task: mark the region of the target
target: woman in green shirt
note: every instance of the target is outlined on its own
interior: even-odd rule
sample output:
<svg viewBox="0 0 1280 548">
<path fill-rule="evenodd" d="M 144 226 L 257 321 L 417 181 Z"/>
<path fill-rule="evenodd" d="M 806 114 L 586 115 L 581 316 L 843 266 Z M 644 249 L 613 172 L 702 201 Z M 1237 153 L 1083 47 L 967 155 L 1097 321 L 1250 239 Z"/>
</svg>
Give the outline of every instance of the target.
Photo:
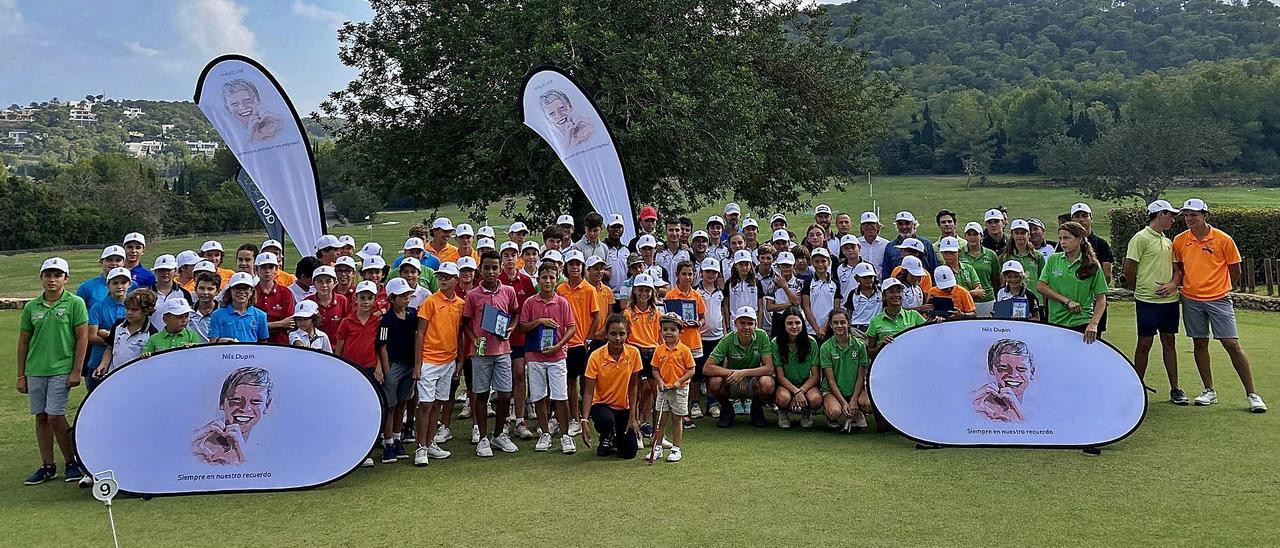
<svg viewBox="0 0 1280 548">
<path fill-rule="evenodd" d="M 844 432 L 850 432 L 855 428 L 866 427 L 865 413 L 873 412 L 866 388 L 868 357 L 865 345 L 851 334 L 848 311 L 838 308 L 829 313 L 828 325 L 834 335 L 820 346 L 819 363 L 823 377 L 822 383 L 823 405 L 828 424 L 833 428 L 840 428 Z"/>
<path fill-rule="evenodd" d="M 882 283 L 881 290 L 883 305 L 883 309 L 872 318 L 867 330 L 867 337 L 870 354 L 874 356 L 885 345 L 890 343 L 896 335 L 912 327 L 929 322 L 920 313 L 914 310 L 902 308 L 904 286 L 900 280 L 890 277 Z"/>
<path fill-rule="evenodd" d="M 1092 343 L 1100 336 L 1099 324 L 1106 308 L 1107 285 L 1094 251 L 1087 239 L 1087 232 L 1081 223 L 1066 222 L 1059 229 L 1059 245 L 1063 251 L 1052 254 L 1047 261 L 1038 283 L 1038 290 L 1048 302 L 1048 323 L 1062 326 L 1083 333 L 1085 343 Z"/>
<path fill-rule="evenodd" d="M 999 256 L 999 264 L 1002 265 L 1008 261 L 1013 260 L 1018 262 L 1022 265 L 1025 279 L 1033 282 L 1039 279 L 1039 276 L 1045 265 L 1045 256 L 1031 244 L 1030 239 L 1029 225 L 1026 220 L 1016 219 L 1011 222 L 1011 242 Z M 1035 287 L 1036 283 L 1032 283 L 1026 287 L 1039 300 L 1039 304 L 1043 305 L 1045 301 L 1043 296 L 1039 294 Z M 997 277 L 996 287 L 1001 287 L 1003 281 Z"/>
<path fill-rule="evenodd" d="M 822 408 L 822 396 L 817 387 L 819 382 L 818 365 L 818 345 L 815 339 L 805 331 L 803 315 L 797 307 L 791 307 L 784 310 L 773 326 L 772 352 L 777 382 L 774 399 L 778 410 L 778 427 L 791 428 L 789 412 L 801 414 L 801 427 L 812 427 L 812 412 Z"/>
</svg>

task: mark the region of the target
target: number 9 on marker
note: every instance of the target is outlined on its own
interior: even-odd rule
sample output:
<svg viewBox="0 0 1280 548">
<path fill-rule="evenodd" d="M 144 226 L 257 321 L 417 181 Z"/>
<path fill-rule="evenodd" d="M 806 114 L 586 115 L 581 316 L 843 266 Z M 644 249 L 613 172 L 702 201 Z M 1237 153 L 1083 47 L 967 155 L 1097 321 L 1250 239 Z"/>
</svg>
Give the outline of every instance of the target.
<svg viewBox="0 0 1280 548">
<path fill-rule="evenodd" d="M 93 487 L 93 495 L 98 500 L 108 503 L 114 498 L 118 491 L 118 484 L 113 478 L 105 478 L 96 481 Z"/>
</svg>

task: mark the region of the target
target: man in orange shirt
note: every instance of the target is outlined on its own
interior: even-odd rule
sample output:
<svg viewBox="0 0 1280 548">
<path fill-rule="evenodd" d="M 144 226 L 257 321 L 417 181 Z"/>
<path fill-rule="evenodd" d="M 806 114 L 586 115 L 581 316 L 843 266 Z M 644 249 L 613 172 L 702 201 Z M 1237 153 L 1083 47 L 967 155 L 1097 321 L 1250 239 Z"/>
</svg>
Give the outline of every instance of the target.
<svg viewBox="0 0 1280 548">
<path fill-rule="evenodd" d="M 633 459 L 638 451 L 639 426 L 636 419 L 631 413 L 631 405 L 636 402 L 640 371 L 642 364 L 638 349 L 626 343 L 628 336 L 628 322 L 621 314 L 614 314 L 606 321 L 608 344 L 591 354 L 584 375 L 584 400 L 588 403 L 586 412 L 600 437 L 596 454 L 600 456 L 615 454 L 622 459 Z M 582 430 L 583 440 L 590 444 L 590 428 L 585 423 Z"/>
<path fill-rule="evenodd" d="M 602 320 L 595 288 L 585 280 L 585 259 L 581 251 L 571 250 L 565 254 L 565 273 L 567 280 L 558 286 L 557 293 L 569 302 L 576 325 L 584 327 L 575 331 L 567 345 L 567 387 L 569 394 L 569 407 L 571 415 L 566 432 L 570 437 L 578 435 L 581 431 L 578 380 L 586 371 L 588 352 L 586 344 L 587 338 L 596 331 L 594 327 Z"/>
<path fill-rule="evenodd" d="M 1202 199 L 1192 198 L 1184 203 L 1181 214 L 1188 229 L 1173 239 L 1174 269 L 1174 282 L 1181 285 L 1183 321 L 1187 335 L 1193 339 L 1194 358 L 1204 386 L 1202 393 L 1193 400 L 1197 406 L 1210 405 L 1218 401 L 1213 385 L 1209 348 L 1209 334 L 1220 341 L 1244 387 L 1250 410 L 1262 414 L 1267 408 L 1261 397 L 1255 391 L 1249 361 L 1239 343 L 1232 299 L 1230 293 L 1233 284 L 1239 279 L 1241 258 L 1233 239 L 1224 232 L 1208 224 L 1209 208 Z"/>
<path fill-rule="evenodd" d="M 949 316 L 936 316 L 942 320 L 952 320 L 976 317 L 976 306 L 968 290 L 957 284 L 954 271 L 948 266 L 942 265 L 935 269 L 933 279 L 935 285 L 927 290 L 925 296 L 925 304 L 931 304 L 932 298 L 947 298 L 952 300 L 953 310 Z"/>
<path fill-rule="evenodd" d="M 448 242 L 455 229 L 450 219 L 444 217 L 434 220 L 431 230 L 431 239 L 426 246 L 428 252 L 438 259 L 441 263 L 448 262 L 456 262 L 459 257 L 457 248 Z"/>
<path fill-rule="evenodd" d="M 456 366 L 462 359 L 460 350 L 461 324 L 464 301 L 454 290 L 459 272 L 456 263 L 444 262 L 436 273 L 439 291 L 428 297 L 418 309 L 419 322 L 415 338 L 415 347 L 421 349 L 415 358 L 414 378 L 417 386 L 418 402 L 416 423 L 420 431 L 417 437 L 419 445 L 414 455 L 414 466 L 427 466 L 430 458 L 442 459 L 450 457 L 451 453 L 440 448 L 436 441 L 437 425 L 446 402 L 451 398 L 450 385 L 456 374 Z"/>
</svg>

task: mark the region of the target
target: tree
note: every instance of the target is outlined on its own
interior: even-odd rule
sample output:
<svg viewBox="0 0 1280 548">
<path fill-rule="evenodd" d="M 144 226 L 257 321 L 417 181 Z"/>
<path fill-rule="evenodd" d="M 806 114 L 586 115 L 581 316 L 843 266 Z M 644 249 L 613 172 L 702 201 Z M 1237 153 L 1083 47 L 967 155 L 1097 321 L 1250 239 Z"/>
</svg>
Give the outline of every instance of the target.
<svg viewBox="0 0 1280 548">
<path fill-rule="evenodd" d="M 1003 127 L 1007 140 L 1007 153 L 1004 161 L 1012 171 L 1029 172 L 1033 170 L 1035 163 L 1035 150 L 1043 140 L 1054 135 L 1064 134 L 1066 129 L 1066 119 L 1071 111 L 1068 102 L 1058 91 L 1047 85 L 1040 85 L 1033 88 L 1021 90 L 1009 98 L 1005 121 Z"/>
<path fill-rule="evenodd" d="M 458 202 L 478 217 L 490 203 L 505 202 L 508 214 L 521 198 L 533 218 L 544 219 L 560 212 L 585 210 L 585 200 L 549 146 L 520 122 L 517 93 L 528 69 L 547 62 L 568 70 L 594 99 L 617 141 L 634 205 L 660 199 L 665 211 L 685 211 L 731 196 L 758 207 L 797 208 L 803 195 L 827 188 L 836 162 L 860 156 L 885 129 L 884 112 L 900 92 L 894 84 L 868 72 L 862 55 L 830 43 L 821 9 L 802 7 L 802 1 L 758 2 L 750 0 L 637 0 L 632 2 L 535 0 L 519 3 L 384 0 L 373 3 L 374 15 L 370 22 L 348 23 L 339 31 L 341 60 L 360 75 L 321 106 L 326 115 L 346 120 L 334 133 L 349 149 L 353 163 L 383 196 L 411 195 L 425 208 Z"/>
<path fill-rule="evenodd" d="M 989 170 L 995 129 L 990 116 L 979 102 L 981 94 L 974 90 L 967 90 L 958 94 L 946 110 L 939 127 L 943 142 L 941 150 L 944 155 L 960 159 L 966 175 L 972 177 L 971 173 L 985 174 Z"/>
</svg>

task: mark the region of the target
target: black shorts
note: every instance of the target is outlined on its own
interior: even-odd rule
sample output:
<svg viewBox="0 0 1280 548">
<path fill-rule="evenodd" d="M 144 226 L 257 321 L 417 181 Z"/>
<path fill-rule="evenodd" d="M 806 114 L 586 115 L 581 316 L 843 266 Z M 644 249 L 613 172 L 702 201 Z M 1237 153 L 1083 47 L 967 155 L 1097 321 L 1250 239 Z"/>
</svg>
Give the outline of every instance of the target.
<svg viewBox="0 0 1280 548">
<path fill-rule="evenodd" d="M 585 374 L 587 365 L 588 353 L 586 345 L 579 345 L 567 349 L 566 361 L 568 378 L 572 379 L 580 377 Z"/>
<path fill-rule="evenodd" d="M 522 359 L 525 357 L 525 348 L 523 344 L 517 345 L 513 344 L 511 347 L 511 360 Z"/>
<path fill-rule="evenodd" d="M 691 380 L 694 382 L 703 382 L 706 378 L 703 371 L 706 363 L 709 359 L 712 352 L 718 344 L 721 339 L 710 340 L 706 339 L 702 339 L 702 355 L 695 358 L 695 373 Z"/>
<path fill-rule="evenodd" d="M 639 379 L 649 379 L 653 377 L 652 361 L 655 351 L 653 348 L 639 348 L 639 352 L 642 360 L 642 368 L 639 374 Z"/>
<path fill-rule="evenodd" d="M 1157 333 L 1168 334 L 1177 334 L 1180 322 L 1180 309 L 1179 302 L 1161 303 L 1149 303 L 1141 301 L 1136 301 L 1137 333 L 1139 337 L 1154 337 Z"/>
<path fill-rule="evenodd" d="M 592 339 L 594 340 L 589 340 L 587 345 L 588 349 L 588 356 L 592 353 L 601 348 L 607 345 L 608 341 L 606 340 L 596 340 Z"/>
</svg>

